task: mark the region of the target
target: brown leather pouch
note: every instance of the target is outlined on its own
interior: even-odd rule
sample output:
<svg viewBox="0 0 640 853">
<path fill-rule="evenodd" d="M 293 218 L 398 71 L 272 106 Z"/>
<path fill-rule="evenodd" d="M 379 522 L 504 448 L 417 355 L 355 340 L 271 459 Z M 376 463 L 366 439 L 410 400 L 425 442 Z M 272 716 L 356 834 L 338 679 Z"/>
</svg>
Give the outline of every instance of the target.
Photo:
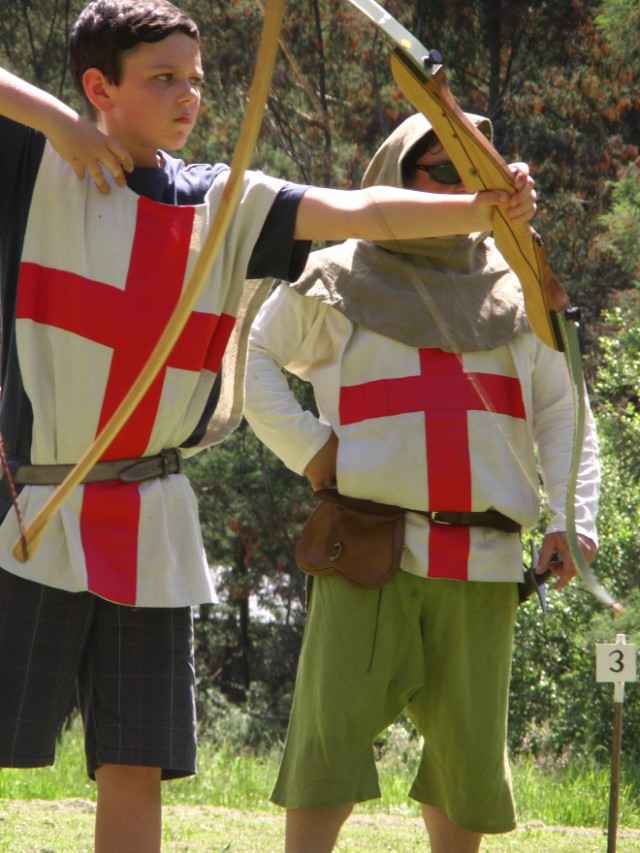
<svg viewBox="0 0 640 853">
<path fill-rule="evenodd" d="M 391 579 L 399 567 L 404 538 L 404 508 L 370 501 L 342 496 L 334 489 L 325 489 L 314 493 L 317 504 L 306 521 L 295 548 L 296 561 L 300 569 L 310 575 L 324 575 L 339 573 L 355 586 L 367 589 L 378 589 Z"/>
</svg>

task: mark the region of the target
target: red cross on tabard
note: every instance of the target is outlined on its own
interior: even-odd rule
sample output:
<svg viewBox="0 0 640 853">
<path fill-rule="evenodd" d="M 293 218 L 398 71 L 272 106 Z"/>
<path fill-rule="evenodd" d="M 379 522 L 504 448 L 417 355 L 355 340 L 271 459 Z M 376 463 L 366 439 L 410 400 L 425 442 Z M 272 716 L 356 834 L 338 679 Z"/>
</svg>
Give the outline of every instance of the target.
<svg viewBox="0 0 640 853">
<path fill-rule="evenodd" d="M 64 271 L 26 263 L 21 266 L 16 316 L 69 331 L 112 349 L 112 358 L 96 435 L 115 411 L 150 355 L 180 297 L 186 269 L 195 207 L 162 205 L 141 197 L 137 203 L 136 224 L 125 288 L 119 288 Z M 136 483 L 107 482 L 84 486 L 80 528 L 90 591 L 123 603 L 135 603 L 140 502 L 139 488 Z M 193 312 L 164 366 L 118 436 L 103 455 L 103 460 L 141 456 L 146 450 L 157 413 L 167 367 L 196 372 L 204 368 L 216 372 L 234 324 L 234 317 Z"/>
<path fill-rule="evenodd" d="M 371 419 L 424 411 L 429 505 L 430 510 L 471 511 L 471 475 L 467 415 L 468 411 L 488 411 L 521 419 L 526 418 L 520 384 L 517 378 L 487 373 L 464 372 L 460 355 L 436 349 L 419 349 L 420 374 L 405 377 L 375 380 L 358 385 L 341 387 L 339 413 L 341 424 L 345 425 Z M 429 530 L 429 577 L 467 580 L 470 537 L 468 528 L 431 524 Z"/>
</svg>

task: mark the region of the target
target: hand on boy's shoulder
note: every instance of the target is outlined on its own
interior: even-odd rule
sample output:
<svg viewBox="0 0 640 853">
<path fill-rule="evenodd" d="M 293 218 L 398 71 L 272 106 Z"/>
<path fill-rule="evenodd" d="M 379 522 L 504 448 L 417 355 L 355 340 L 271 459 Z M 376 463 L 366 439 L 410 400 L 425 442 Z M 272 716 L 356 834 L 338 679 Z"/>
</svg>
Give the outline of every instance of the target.
<svg viewBox="0 0 640 853">
<path fill-rule="evenodd" d="M 82 178 L 87 174 L 91 177 L 99 191 L 106 195 L 109 191 L 109 184 L 105 176 L 105 171 L 111 174 L 117 186 L 122 187 L 126 186 L 125 173 L 133 170 L 133 158 L 126 148 L 114 138 L 107 135 L 79 116 L 75 121 L 61 123 L 56 132 L 48 136 L 54 148 L 69 164 L 78 178 Z"/>
</svg>

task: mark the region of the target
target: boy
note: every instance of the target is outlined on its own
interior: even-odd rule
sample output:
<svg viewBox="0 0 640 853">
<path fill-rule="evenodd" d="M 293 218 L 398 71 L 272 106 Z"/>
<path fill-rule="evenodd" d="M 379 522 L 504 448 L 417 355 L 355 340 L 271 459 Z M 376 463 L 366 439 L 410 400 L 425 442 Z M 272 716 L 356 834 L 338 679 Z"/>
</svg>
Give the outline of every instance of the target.
<svg viewBox="0 0 640 853">
<path fill-rule="evenodd" d="M 511 217 L 528 219 L 533 209 L 531 182 L 520 175 L 521 191 L 511 198 L 500 192 L 440 198 L 393 190 L 342 192 L 297 186 L 253 172 L 245 176 L 241 204 L 191 318 L 158 378 L 93 472 L 50 523 L 35 555 L 24 565 L 10 555 L 19 530 L 5 493 L 0 518 L 0 765 L 39 766 L 53 763 L 56 734 L 77 677 L 85 730 L 88 771 L 97 782 L 96 851 L 158 851 L 161 837 L 160 780 L 195 772 L 195 730 L 191 605 L 215 600 L 202 545 L 193 491 L 179 469 L 181 456 L 220 439 L 232 428 L 241 408 L 244 363 L 237 357 L 252 317 L 244 279 L 271 276 L 293 281 L 303 269 L 311 239 L 376 238 L 390 233 L 412 237 L 489 228 L 494 204 L 505 204 Z M 26 522 L 31 519 L 117 407 L 163 329 L 191 269 L 228 174 L 226 165 L 186 165 L 165 152 L 183 147 L 197 119 L 203 75 L 197 26 L 166 0 L 95 0 L 80 14 L 69 43 L 73 78 L 96 124 L 87 123 L 58 100 L 6 72 L 0 72 L 0 242 L 3 337 L 0 424 Z"/>
</svg>

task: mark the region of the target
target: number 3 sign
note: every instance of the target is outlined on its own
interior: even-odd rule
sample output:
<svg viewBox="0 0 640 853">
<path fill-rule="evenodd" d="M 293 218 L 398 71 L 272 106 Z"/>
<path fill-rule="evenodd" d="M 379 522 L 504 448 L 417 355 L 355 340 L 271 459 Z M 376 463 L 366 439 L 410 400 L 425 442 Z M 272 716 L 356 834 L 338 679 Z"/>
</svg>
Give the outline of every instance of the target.
<svg viewBox="0 0 640 853">
<path fill-rule="evenodd" d="M 637 662 L 636 645 L 627 644 L 624 635 L 618 635 L 617 642 L 613 644 L 596 644 L 596 682 L 631 682 L 637 680 Z"/>
</svg>

